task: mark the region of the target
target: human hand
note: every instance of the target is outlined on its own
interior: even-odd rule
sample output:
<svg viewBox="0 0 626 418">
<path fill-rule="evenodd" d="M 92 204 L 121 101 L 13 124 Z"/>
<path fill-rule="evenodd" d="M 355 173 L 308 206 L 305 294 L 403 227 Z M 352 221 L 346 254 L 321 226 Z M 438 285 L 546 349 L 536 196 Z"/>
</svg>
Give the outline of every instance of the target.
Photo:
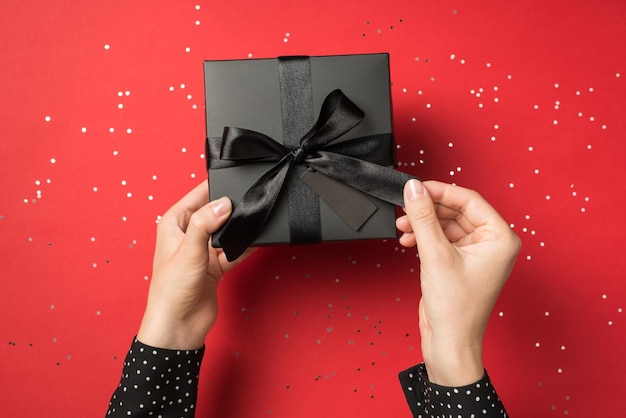
<svg viewBox="0 0 626 418">
<path fill-rule="evenodd" d="M 500 215 L 477 193 L 468 189 L 439 182 L 410 180 L 404 187 L 405 215 L 397 219 L 396 226 L 403 234 L 400 239 L 401 246 L 410 247 L 417 245 L 420 261 L 420 275 L 422 295 L 419 305 L 419 323 L 422 353 L 430 381 L 445 386 L 462 386 L 480 380 L 484 374 L 482 359 L 482 343 L 488 320 L 497 298 L 511 271 L 520 248 L 520 240 Z"/>
<path fill-rule="evenodd" d="M 226 196 L 209 203 L 207 181 L 205 181 L 190 192 L 166 212 L 159 221 L 153 265 L 153 272 L 146 309 L 137 337 L 142 343 L 156 347 L 181 350 L 197 349 L 203 346 L 205 338 L 217 318 L 217 288 L 223 274 L 247 257 L 250 250 L 233 262 L 228 262 L 222 251 L 211 246 L 210 237 L 230 216 L 232 209 L 231 201 Z"/>
</svg>

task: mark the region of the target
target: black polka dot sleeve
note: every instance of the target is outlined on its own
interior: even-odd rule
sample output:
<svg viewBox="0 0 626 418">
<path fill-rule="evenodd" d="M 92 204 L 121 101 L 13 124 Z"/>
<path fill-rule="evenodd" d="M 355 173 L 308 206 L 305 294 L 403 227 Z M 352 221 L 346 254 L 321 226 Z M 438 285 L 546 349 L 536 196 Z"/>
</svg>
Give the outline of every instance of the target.
<svg viewBox="0 0 626 418">
<path fill-rule="evenodd" d="M 482 379 L 470 385 L 459 387 L 447 387 L 434 384 L 429 381 L 425 365 L 422 363 L 399 374 L 399 378 L 409 406 L 415 418 L 453 417 L 458 418 L 503 418 L 508 417 L 507 413 L 495 390 L 492 386 L 489 377 L 486 372 Z"/>
<path fill-rule="evenodd" d="M 197 390 L 200 366 L 204 352 L 204 347 L 197 350 L 179 351 L 150 347 L 140 342 L 135 338 L 125 360 L 120 383 L 111 398 L 106 417 L 173 417 L 190 418 L 194 416 L 197 394 Z"/>
</svg>

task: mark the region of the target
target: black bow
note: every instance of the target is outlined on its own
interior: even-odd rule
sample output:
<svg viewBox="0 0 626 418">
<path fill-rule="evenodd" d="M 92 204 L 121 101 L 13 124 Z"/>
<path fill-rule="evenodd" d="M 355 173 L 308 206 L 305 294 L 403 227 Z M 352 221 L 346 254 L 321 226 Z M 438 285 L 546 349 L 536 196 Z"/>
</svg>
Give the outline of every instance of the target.
<svg viewBox="0 0 626 418">
<path fill-rule="evenodd" d="M 364 118 L 364 112 L 339 90 L 334 90 L 324 99 L 318 120 L 307 134 L 302 137 L 299 149 L 290 149 L 261 133 L 240 128 L 226 127 L 223 133 L 219 160 L 210 162 L 210 168 L 217 168 L 262 162 L 276 162 L 245 194 L 239 203 L 235 205 L 232 215 L 221 230 L 220 243 L 228 260 L 233 260 L 240 256 L 261 232 L 276 203 L 291 168 L 296 164 L 304 164 L 310 169 L 321 173 L 355 189 L 396 205 L 403 205 L 402 189 L 404 185 L 412 176 L 360 158 L 380 145 L 380 136 L 370 136 L 346 141 L 333 145 L 328 145 L 359 124 Z M 354 157 L 343 154 L 346 149 Z"/>
</svg>

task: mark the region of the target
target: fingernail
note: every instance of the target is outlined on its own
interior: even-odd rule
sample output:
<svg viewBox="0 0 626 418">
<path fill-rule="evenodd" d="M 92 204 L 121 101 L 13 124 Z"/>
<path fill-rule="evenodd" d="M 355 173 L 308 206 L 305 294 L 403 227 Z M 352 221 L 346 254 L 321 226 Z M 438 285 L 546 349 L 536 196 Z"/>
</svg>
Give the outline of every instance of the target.
<svg viewBox="0 0 626 418">
<path fill-rule="evenodd" d="M 406 193 L 408 200 L 414 200 L 420 198 L 424 193 L 424 188 L 421 182 L 415 179 L 412 179 L 407 182 Z"/>
<path fill-rule="evenodd" d="M 226 197 L 221 198 L 214 201 L 210 204 L 212 210 L 217 217 L 221 217 L 230 211 L 231 204 L 230 200 Z"/>
</svg>

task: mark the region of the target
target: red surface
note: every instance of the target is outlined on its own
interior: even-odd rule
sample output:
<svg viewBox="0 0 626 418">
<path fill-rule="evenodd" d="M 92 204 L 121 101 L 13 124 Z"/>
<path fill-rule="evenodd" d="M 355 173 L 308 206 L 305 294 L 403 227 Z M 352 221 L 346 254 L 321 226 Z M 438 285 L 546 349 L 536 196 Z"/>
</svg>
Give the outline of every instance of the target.
<svg viewBox="0 0 626 418">
<path fill-rule="evenodd" d="M 498 208 L 522 238 L 524 246 L 516 268 L 497 305 L 487 334 L 485 363 L 512 416 L 623 416 L 624 354 L 626 335 L 623 236 L 624 181 L 626 78 L 626 3 L 620 0 L 596 2 L 570 1 L 336 1 L 126 2 L 4 1 L 0 6 L 0 89 L 2 138 L 0 144 L 0 266 L 2 275 L 0 353 L 2 367 L 0 415 L 15 417 L 102 416 L 119 377 L 123 358 L 141 317 L 149 281 L 155 221 L 181 195 L 205 178 L 202 60 L 208 59 L 375 52 L 390 52 L 397 153 L 402 169 L 414 174 L 476 188 Z M 263 249 L 222 283 L 220 319 L 209 337 L 200 382 L 199 417 L 346 417 L 409 416 L 395 373 L 420 361 L 416 311 L 419 294 L 417 258 L 390 241 Z"/>
</svg>

